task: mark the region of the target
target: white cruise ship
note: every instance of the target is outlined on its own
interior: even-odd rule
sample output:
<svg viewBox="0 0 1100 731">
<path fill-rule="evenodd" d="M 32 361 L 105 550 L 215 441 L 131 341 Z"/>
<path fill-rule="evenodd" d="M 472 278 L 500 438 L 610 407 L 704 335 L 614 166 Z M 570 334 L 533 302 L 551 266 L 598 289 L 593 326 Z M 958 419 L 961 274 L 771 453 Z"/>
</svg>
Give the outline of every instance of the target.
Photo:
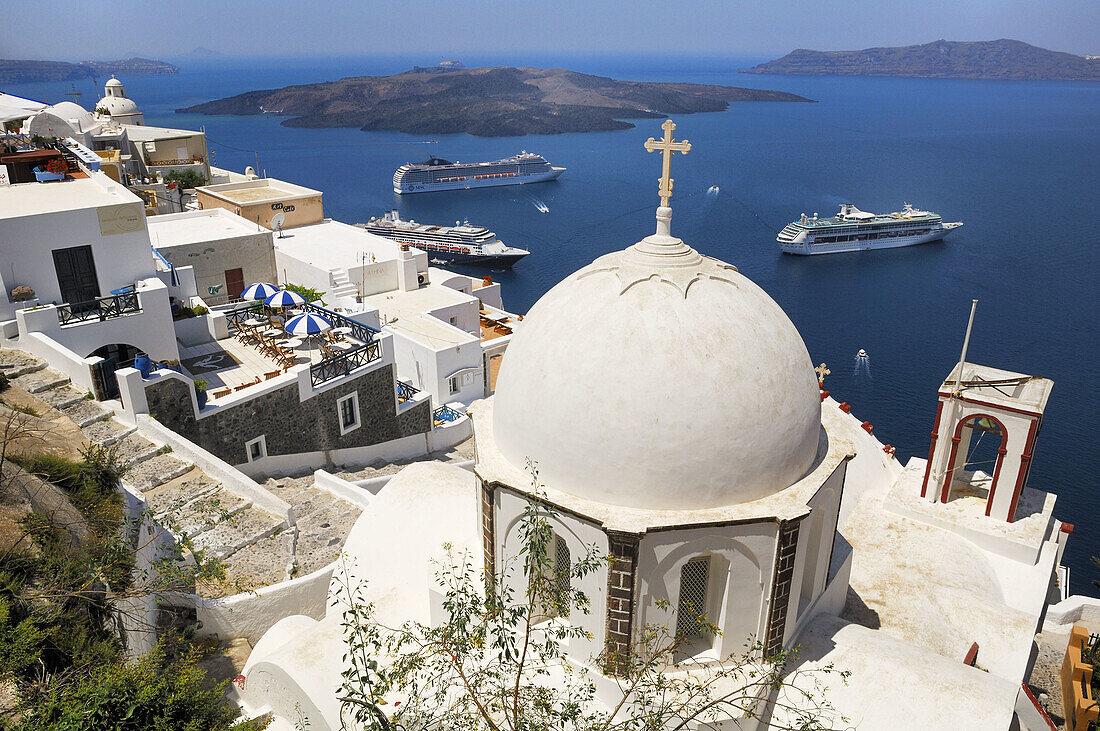
<svg viewBox="0 0 1100 731">
<path fill-rule="evenodd" d="M 803 255 L 848 252 L 909 246 L 940 240 L 950 231 L 963 225 L 962 222 L 945 223 L 938 214 L 917 209 L 906 203 L 902 211 L 881 215 L 861 211 L 852 204 L 843 204 L 838 215 L 828 218 L 818 218 L 816 212 L 811 218 L 803 213 L 799 220 L 788 224 L 776 237 L 783 253 Z"/>
<path fill-rule="evenodd" d="M 504 159 L 490 162 L 462 163 L 453 162 L 432 156 L 426 163 L 420 164 L 405 163 L 396 170 L 393 177 L 393 192 L 400 194 L 524 184 L 554 180 L 564 172 L 565 168 L 552 166 L 542 156 L 524 151 L 520 154 Z"/>
<path fill-rule="evenodd" d="M 397 210 L 390 210 L 381 217 L 373 217 L 365 223 L 355 224 L 372 233 L 425 251 L 433 263 L 509 268 L 520 259 L 530 253 L 526 250 L 506 245 L 491 231 L 484 227 L 473 226 L 466 222 L 458 222 L 452 227 L 422 224 L 415 221 L 406 221 L 401 219 Z"/>
</svg>

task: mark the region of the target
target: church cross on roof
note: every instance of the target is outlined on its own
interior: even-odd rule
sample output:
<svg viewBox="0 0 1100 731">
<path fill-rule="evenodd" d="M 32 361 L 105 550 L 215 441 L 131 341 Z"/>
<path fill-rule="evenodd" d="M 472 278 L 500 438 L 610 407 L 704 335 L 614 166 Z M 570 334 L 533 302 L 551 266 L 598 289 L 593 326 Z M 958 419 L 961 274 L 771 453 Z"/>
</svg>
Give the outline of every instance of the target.
<svg viewBox="0 0 1100 731">
<path fill-rule="evenodd" d="M 667 208 L 672 194 L 674 180 L 671 177 L 671 156 L 673 152 L 679 152 L 686 155 L 691 149 L 691 145 L 687 140 L 673 141 L 672 133 L 676 126 L 670 118 L 661 125 L 665 135 L 660 141 L 650 137 L 644 144 L 645 149 L 650 152 L 661 150 L 663 159 L 662 176 L 659 180 L 659 194 L 661 198 L 661 206 Z"/>
</svg>

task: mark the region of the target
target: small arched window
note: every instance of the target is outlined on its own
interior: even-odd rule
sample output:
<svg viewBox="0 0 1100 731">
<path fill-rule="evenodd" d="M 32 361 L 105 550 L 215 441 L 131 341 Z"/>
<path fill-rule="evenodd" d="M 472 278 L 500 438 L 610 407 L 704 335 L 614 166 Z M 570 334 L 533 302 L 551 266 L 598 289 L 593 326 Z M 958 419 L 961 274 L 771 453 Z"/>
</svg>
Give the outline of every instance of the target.
<svg viewBox="0 0 1100 731">
<path fill-rule="evenodd" d="M 571 568 L 571 555 L 566 541 L 554 532 L 547 548 L 548 564 L 542 574 L 538 586 L 534 586 L 536 577 L 532 577 L 532 588 L 536 605 L 535 622 L 556 618 L 567 618 L 569 613 L 571 582 L 570 574 Z"/>
<path fill-rule="evenodd" d="M 714 623 L 715 618 L 710 616 L 709 598 L 710 570 L 710 561 L 708 557 L 699 557 L 687 561 L 681 569 L 679 596 L 677 607 L 676 638 L 686 643 L 697 645 L 701 642 L 708 642 L 712 636 L 708 626 Z"/>
</svg>

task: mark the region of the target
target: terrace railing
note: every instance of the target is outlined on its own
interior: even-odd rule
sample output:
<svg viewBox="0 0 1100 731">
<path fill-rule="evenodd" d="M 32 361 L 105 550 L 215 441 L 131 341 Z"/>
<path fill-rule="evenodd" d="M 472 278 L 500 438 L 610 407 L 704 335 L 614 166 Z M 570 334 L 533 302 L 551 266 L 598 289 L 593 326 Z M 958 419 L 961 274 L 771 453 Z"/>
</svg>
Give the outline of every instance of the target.
<svg viewBox="0 0 1100 731">
<path fill-rule="evenodd" d="M 380 331 L 343 315 L 323 307 L 310 303 L 305 303 L 298 308 L 306 312 L 311 312 L 325 318 L 332 324 L 333 328 L 349 328 L 351 337 L 364 343 L 373 342 L 376 336 Z"/>
<path fill-rule="evenodd" d="M 433 423 L 437 424 L 445 422 L 453 422 L 463 417 L 464 415 L 451 407 L 443 405 L 433 411 Z"/>
<path fill-rule="evenodd" d="M 414 398 L 416 394 L 420 392 L 420 390 L 409 384 L 396 379 L 397 395 L 399 403 L 403 403 Z"/>
<path fill-rule="evenodd" d="M 352 371 L 382 357 L 381 344 L 375 340 L 354 348 L 340 353 L 310 366 L 311 383 L 315 387 L 332 380 L 346 376 Z"/>
<path fill-rule="evenodd" d="M 253 303 L 232 309 L 220 310 L 226 319 L 228 326 L 235 330 L 239 329 L 244 322 L 254 318 L 262 318 L 266 317 L 265 306 L 261 303 Z"/>
<path fill-rule="evenodd" d="M 132 291 L 120 294 L 77 303 L 67 303 L 57 307 L 57 313 L 59 324 L 63 326 L 69 324 L 86 322 L 92 320 L 102 321 L 127 314 L 139 312 L 141 309 L 137 292 Z"/>
</svg>

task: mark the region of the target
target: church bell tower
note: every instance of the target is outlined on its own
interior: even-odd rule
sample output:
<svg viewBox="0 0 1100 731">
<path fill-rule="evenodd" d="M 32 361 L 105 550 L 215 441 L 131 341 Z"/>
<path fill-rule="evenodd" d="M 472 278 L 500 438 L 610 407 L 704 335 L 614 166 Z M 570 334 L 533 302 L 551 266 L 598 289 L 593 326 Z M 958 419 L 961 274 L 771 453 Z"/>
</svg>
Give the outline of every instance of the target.
<svg viewBox="0 0 1100 731">
<path fill-rule="evenodd" d="M 959 497 L 976 497 L 985 500 L 985 515 L 1000 521 L 1013 523 L 1021 493 L 1026 483 L 1044 411 L 1053 383 L 1050 379 L 1007 371 L 962 361 L 955 367 L 939 388 L 939 400 L 921 492 L 922 498 L 937 503 L 947 503 Z"/>
</svg>

